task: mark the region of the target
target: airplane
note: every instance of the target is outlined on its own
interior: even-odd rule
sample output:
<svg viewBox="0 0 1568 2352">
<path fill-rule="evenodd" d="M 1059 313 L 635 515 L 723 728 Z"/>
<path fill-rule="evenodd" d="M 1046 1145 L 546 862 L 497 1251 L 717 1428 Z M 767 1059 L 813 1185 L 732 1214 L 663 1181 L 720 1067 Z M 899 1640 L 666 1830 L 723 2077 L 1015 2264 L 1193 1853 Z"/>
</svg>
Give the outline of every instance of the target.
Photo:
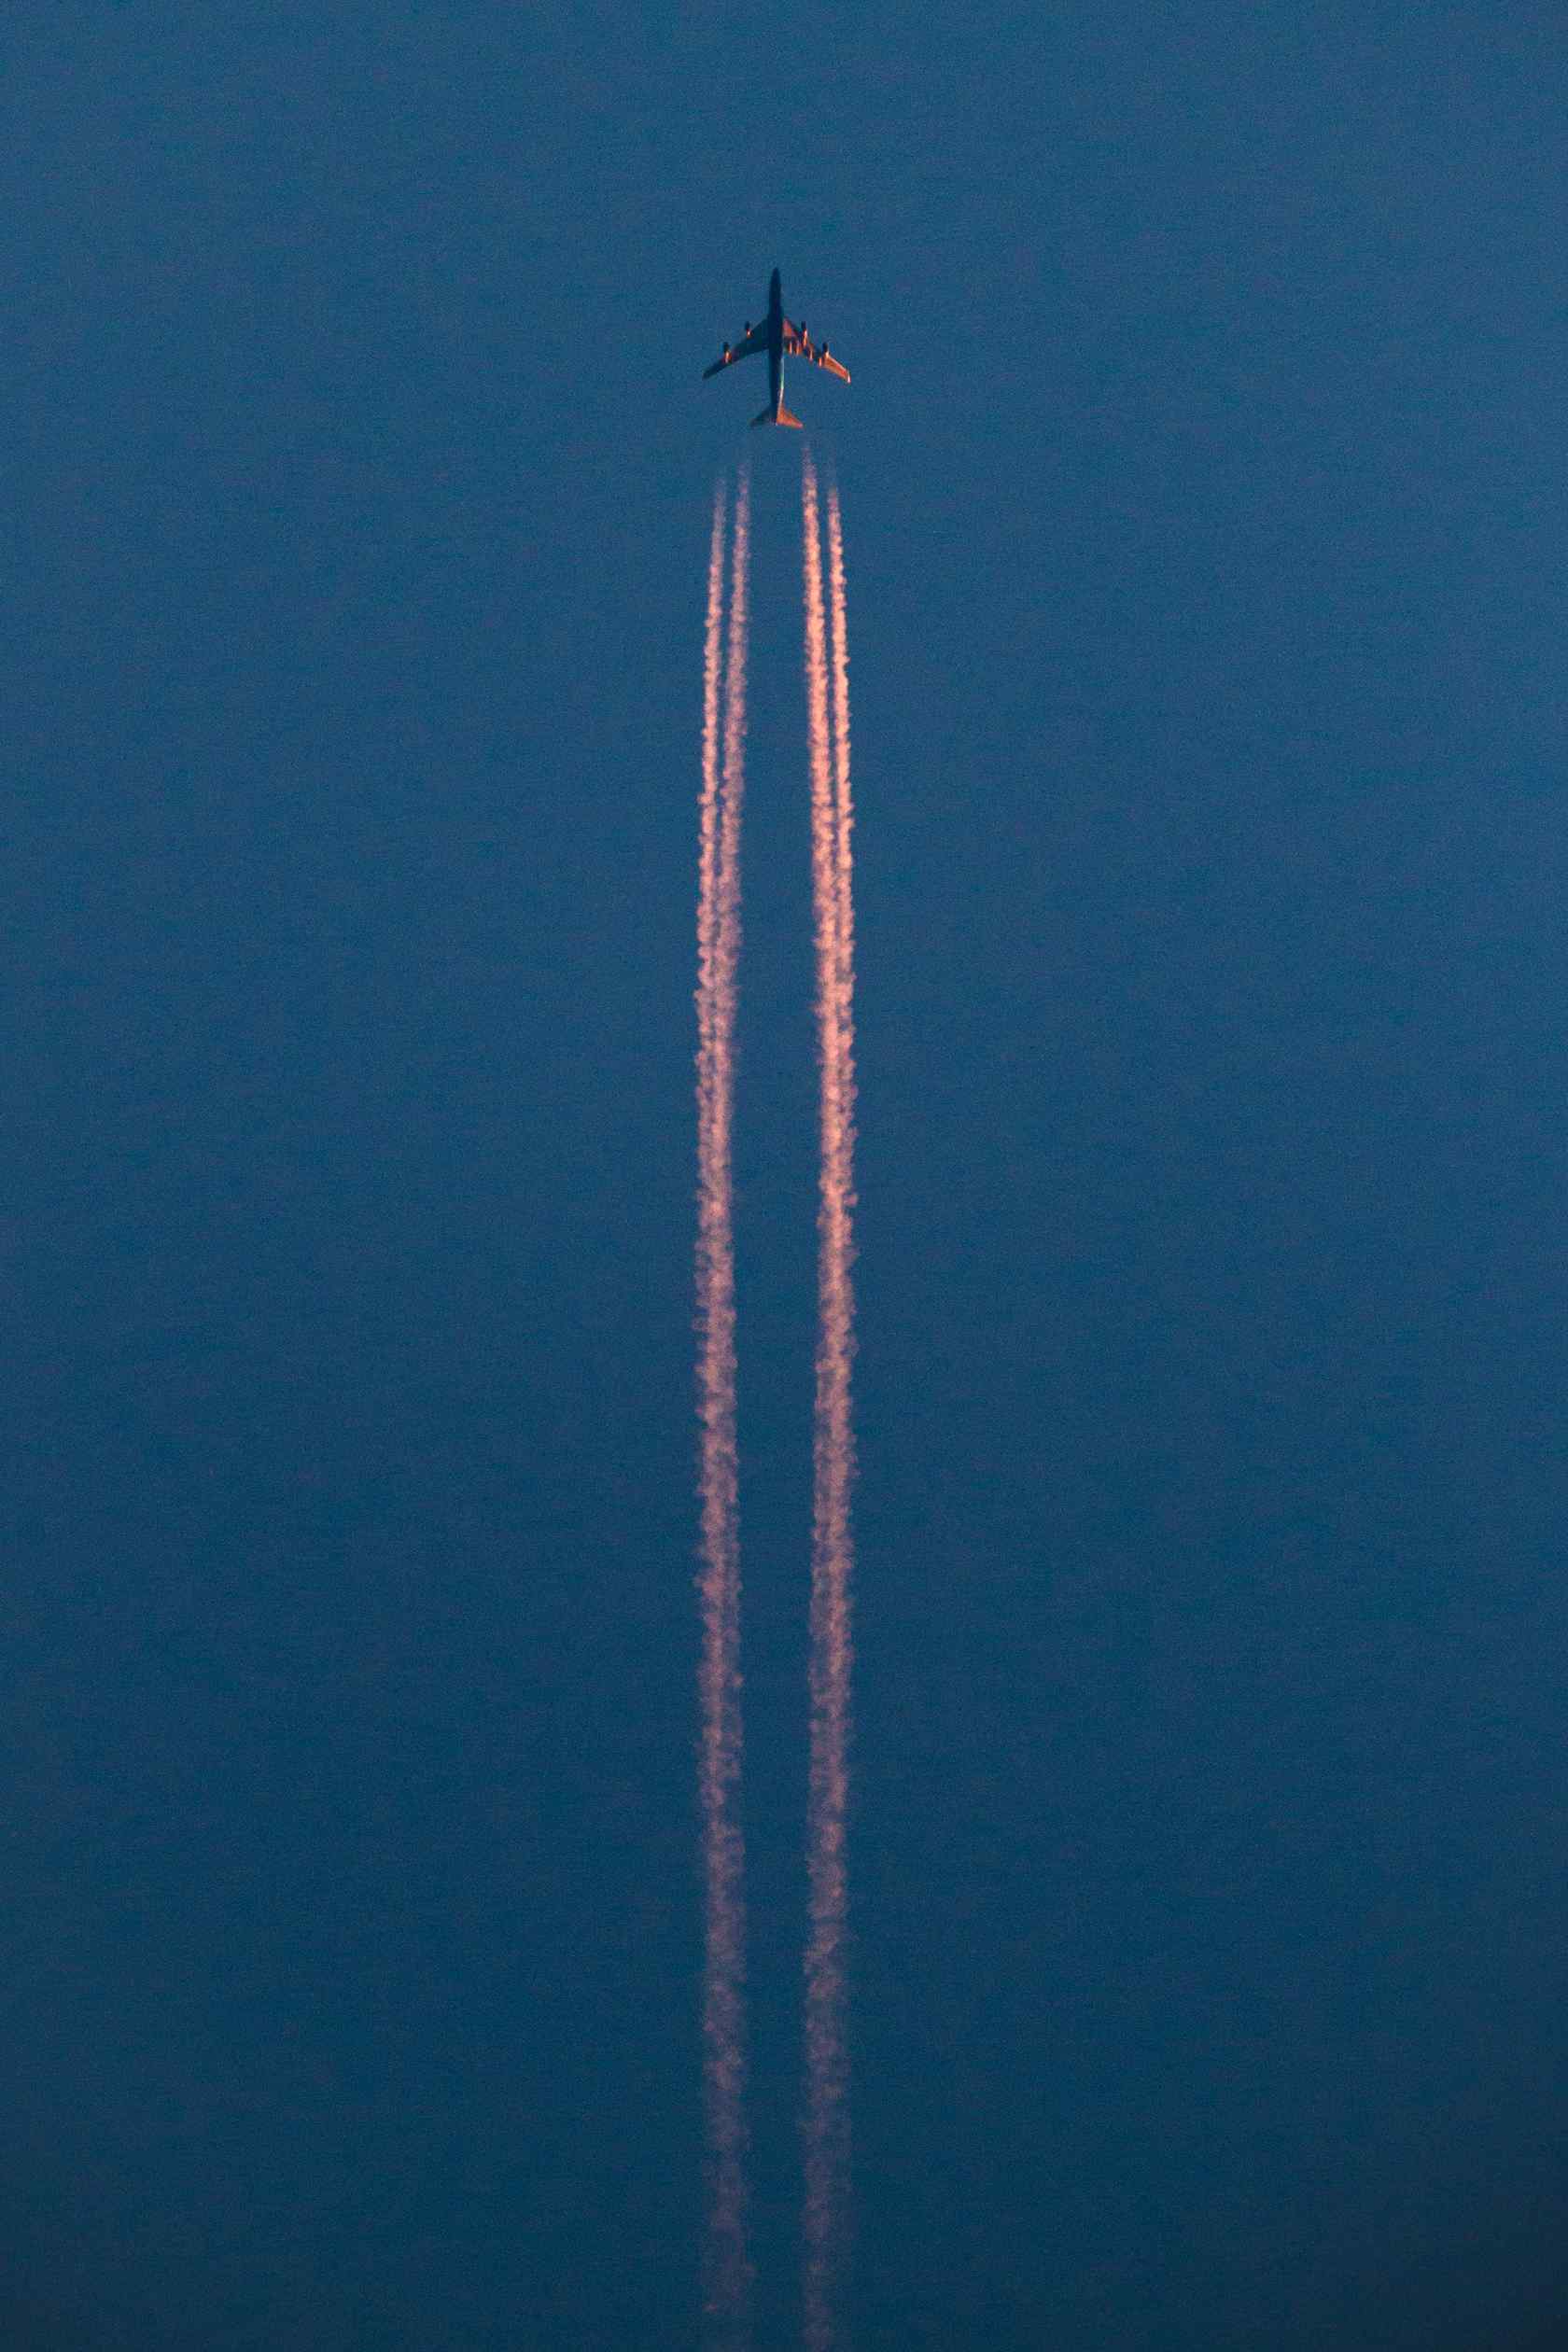
<svg viewBox="0 0 1568 2352">
<path fill-rule="evenodd" d="M 766 352 L 769 363 L 770 404 L 751 420 L 753 427 L 768 424 L 800 428 L 803 421 L 784 408 L 781 397 L 784 355 L 798 356 L 830 371 L 848 385 L 850 372 L 833 356 L 827 344 L 816 345 L 807 335 L 804 320 L 796 327 L 782 313 L 780 271 L 776 268 L 771 276 L 767 318 L 754 327 L 747 320 L 741 340 L 734 346 L 725 342 L 721 357 L 703 371 L 705 381 L 739 360 Z"/>
</svg>

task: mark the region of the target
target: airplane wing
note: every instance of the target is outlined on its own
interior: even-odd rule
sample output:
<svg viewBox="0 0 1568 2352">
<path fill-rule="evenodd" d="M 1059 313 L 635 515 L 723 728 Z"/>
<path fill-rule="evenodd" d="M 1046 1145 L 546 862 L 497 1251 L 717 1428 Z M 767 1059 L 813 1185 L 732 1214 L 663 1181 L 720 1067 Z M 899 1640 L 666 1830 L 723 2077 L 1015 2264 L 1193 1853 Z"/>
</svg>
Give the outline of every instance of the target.
<svg viewBox="0 0 1568 2352">
<path fill-rule="evenodd" d="M 733 346 L 727 346 L 720 358 L 703 371 L 705 381 L 736 361 L 764 352 L 767 348 L 767 332 L 766 322 L 755 326 Z"/>
<path fill-rule="evenodd" d="M 784 323 L 784 349 L 787 354 L 799 357 L 825 369 L 847 384 L 851 379 L 848 371 L 825 344 L 819 345 L 800 328 L 786 319 Z"/>
</svg>

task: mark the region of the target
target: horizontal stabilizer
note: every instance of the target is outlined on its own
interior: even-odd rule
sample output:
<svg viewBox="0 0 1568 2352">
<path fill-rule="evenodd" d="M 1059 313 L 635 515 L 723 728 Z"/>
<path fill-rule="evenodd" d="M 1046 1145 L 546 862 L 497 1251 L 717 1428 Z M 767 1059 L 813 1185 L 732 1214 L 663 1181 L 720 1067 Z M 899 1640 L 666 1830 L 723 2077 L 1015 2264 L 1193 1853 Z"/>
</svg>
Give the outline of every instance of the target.
<svg viewBox="0 0 1568 2352">
<path fill-rule="evenodd" d="M 802 428 L 802 420 L 781 406 L 776 414 L 771 407 L 764 408 L 752 421 L 753 427 L 770 424 L 797 428 Z"/>
</svg>

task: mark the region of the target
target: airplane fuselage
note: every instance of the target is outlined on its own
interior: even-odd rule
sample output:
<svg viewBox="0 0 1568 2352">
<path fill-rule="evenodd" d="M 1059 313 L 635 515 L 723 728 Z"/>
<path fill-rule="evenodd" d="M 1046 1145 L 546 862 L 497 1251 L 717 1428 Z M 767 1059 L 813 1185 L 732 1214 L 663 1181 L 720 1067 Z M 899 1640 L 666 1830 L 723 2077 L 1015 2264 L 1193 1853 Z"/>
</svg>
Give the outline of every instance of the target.
<svg viewBox="0 0 1568 2352">
<path fill-rule="evenodd" d="M 767 346 L 771 409 L 773 421 L 777 423 L 782 409 L 783 321 L 780 271 L 776 267 L 772 273 L 769 291 L 769 309 L 767 322 Z"/>
<path fill-rule="evenodd" d="M 795 325 L 783 314 L 780 272 L 775 267 L 770 280 L 766 315 L 755 325 L 748 319 L 737 345 L 724 342 L 720 357 L 703 371 L 706 380 L 726 370 L 735 362 L 767 354 L 769 379 L 769 404 L 751 421 L 755 425 L 773 425 L 799 428 L 803 421 L 790 413 L 783 405 L 783 368 L 786 355 L 798 356 L 848 384 L 849 372 L 825 343 L 819 347 L 807 334 L 804 320 Z"/>
</svg>

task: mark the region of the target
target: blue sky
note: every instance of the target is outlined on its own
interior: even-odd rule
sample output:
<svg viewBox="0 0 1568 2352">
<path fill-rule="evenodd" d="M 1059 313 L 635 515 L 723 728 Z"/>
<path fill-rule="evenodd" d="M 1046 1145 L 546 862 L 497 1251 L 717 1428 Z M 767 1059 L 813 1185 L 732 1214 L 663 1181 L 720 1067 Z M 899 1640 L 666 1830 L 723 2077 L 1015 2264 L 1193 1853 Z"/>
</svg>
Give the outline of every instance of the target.
<svg viewBox="0 0 1568 2352">
<path fill-rule="evenodd" d="M 693 1810 L 693 933 L 702 606 L 712 487 L 754 463 L 754 623 L 737 1152 L 759 2352 L 796 2342 L 814 1089 L 795 436 L 749 436 L 750 375 L 701 384 L 777 264 L 854 387 L 791 377 L 847 527 L 858 815 L 861 1475 L 852 1902 L 856 2343 L 867 2352 L 1544 2345 L 1562 2320 L 1563 58 L 1555 14 L 253 5 L 25 8 L 4 36 L 9 2341 L 53 2347 L 688 2346 L 700 2200 Z"/>
</svg>

